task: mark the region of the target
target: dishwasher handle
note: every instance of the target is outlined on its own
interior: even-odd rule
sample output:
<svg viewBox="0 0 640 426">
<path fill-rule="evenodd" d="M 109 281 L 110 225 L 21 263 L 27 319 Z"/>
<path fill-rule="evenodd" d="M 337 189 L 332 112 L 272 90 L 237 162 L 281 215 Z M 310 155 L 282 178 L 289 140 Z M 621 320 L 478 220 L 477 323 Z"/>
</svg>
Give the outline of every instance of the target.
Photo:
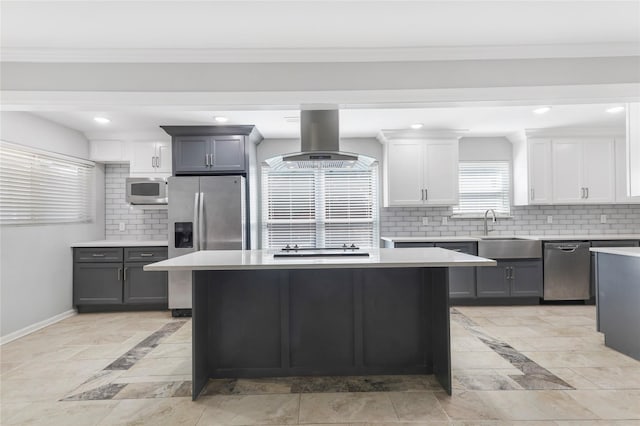
<svg viewBox="0 0 640 426">
<path fill-rule="evenodd" d="M 576 246 L 560 246 L 555 248 L 558 250 L 560 250 L 564 252 L 571 253 L 575 252 L 578 248 L 578 245 L 574 245 Z"/>
</svg>

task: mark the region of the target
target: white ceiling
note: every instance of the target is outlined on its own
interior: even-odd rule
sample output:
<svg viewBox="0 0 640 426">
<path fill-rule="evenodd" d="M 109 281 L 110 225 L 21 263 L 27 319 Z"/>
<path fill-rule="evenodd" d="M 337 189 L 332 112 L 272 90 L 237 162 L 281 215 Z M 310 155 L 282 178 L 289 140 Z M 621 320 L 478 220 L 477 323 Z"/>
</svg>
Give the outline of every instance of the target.
<svg viewBox="0 0 640 426">
<path fill-rule="evenodd" d="M 505 136 L 528 129 L 571 128 L 624 128 L 625 113 L 611 114 L 604 111 L 614 104 L 584 105 L 556 105 L 545 115 L 536 115 L 531 111 L 537 106 L 522 106 L 447 108 L 340 109 L 340 137 L 375 137 L 381 129 L 407 129 L 413 123 L 423 123 L 425 129 L 466 129 L 471 136 Z M 174 112 L 72 111 L 38 112 L 37 115 L 84 133 L 90 139 L 143 139 L 167 136 L 158 126 L 163 125 L 215 125 L 214 116 L 223 115 L 229 118 L 228 124 L 255 124 L 265 138 L 299 138 L 299 122 L 289 123 L 284 117 L 299 117 L 299 110 L 270 110 L 246 111 L 186 111 Z M 112 119 L 109 125 L 101 125 L 92 120 L 97 114 Z"/>
<path fill-rule="evenodd" d="M 269 49 L 280 48 L 371 48 L 447 46 L 506 46 L 609 43 L 638 43 L 640 38 L 640 2 L 636 1 L 401 1 L 137 1 L 2 1 L 1 46 L 5 48 L 65 48 L 118 49 L 145 48 L 156 49 L 179 48 Z"/>
</svg>

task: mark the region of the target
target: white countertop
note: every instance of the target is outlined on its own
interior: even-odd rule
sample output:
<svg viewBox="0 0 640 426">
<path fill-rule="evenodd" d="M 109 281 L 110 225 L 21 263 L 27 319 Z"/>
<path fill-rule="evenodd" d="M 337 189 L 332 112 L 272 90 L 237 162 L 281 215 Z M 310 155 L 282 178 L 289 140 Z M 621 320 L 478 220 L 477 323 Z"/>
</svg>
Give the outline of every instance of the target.
<svg viewBox="0 0 640 426">
<path fill-rule="evenodd" d="M 495 266 L 497 261 L 438 248 L 408 248 L 403 250 L 391 249 L 370 249 L 362 250 L 370 253 L 369 257 L 354 256 L 350 257 L 318 257 L 296 258 L 274 258 L 273 254 L 278 250 L 216 250 L 200 251 L 173 258 L 144 266 L 144 270 L 151 271 L 204 270 L 249 270 L 272 269 L 325 269 L 348 268 L 383 268 L 408 267 Z"/>
<path fill-rule="evenodd" d="M 613 247 L 606 248 L 591 248 L 590 251 L 594 252 L 610 254 L 619 255 L 625 256 L 640 257 L 640 247 L 621 247 L 617 248 Z"/>
<path fill-rule="evenodd" d="M 147 247 L 151 246 L 166 247 L 168 246 L 168 240 L 97 240 L 99 241 L 80 242 L 71 244 L 71 247 L 141 247 Z"/>
<path fill-rule="evenodd" d="M 640 240 L 640 234 L 586 234 L 564 235 L 530 235 L 512 234 L 506 235 L 490 234 L 489 237 L 494 238 L 500 237 L 511 238 L 515 237 L 518 238 L 545 241 L 559 241 L 582 240 Z M 396 236 L 381 237 L 382 240 L 392 242 L 442 242 L 477 241 L 481 240 L 484 236 L 458 236 L 410 237 L 394 237 Z"/>
</svg>

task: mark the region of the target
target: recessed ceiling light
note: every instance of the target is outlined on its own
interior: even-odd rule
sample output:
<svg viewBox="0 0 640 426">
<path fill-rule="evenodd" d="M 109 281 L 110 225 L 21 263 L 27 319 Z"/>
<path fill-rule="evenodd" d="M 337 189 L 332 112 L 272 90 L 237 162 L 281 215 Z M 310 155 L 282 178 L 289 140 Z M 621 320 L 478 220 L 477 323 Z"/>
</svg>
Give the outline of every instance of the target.
<svg viewBox="0 0 640 426">
<path fill-rule="evenodd" d="M 550 106 L 543 106 L 545 107 L 540 107 L 533 110 L 534 113 L 537 114 L 544 114 L 548 112 L 552 109 Z"/>
<path fill-rule="evenodd" d="M 409 126 L 413 129 L 421 129 L 424 125 L 421 123 L 414 123 Z"/>
<path fill-rule="evenodd" d="M 616 106 L 614 107 L 613 107 L 606 109 L 606 112 L 613 114 L 619 113 L 624 111 L 626 107 L 622 106 Z"/>
<path fill-rule="evenodd" d="M 222 116 L 216 116 L 215 115 L 214 120 L 219 123 L 225 123 L 229 121 L 228 117 Z"/>
<path fill-rule="evenodd" d="M 111 122 L 111 120 L 105 117 L 97 116 L 93 118 L 95 122 L 99 123 L 100 124 L 107 124 Z"/>
</svg>

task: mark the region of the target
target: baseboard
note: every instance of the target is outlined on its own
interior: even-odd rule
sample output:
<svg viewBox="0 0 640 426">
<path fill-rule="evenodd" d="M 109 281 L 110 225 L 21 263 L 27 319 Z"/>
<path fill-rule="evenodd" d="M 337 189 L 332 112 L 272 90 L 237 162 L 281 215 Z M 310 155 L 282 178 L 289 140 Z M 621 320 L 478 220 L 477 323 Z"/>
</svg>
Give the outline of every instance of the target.
<svg viewBox="0 0 640 426">
<path fill-rule="evenodd" d="M 72 309 L 70 310 L 54 316 L 45 320 L 39 322 L 28 326 L 16 331 L 0 337 L 0 345 L 7 343 L 32 333 L 41 329 L 70 317 L 77 314 L 76 310 Z"/>
</svg>

